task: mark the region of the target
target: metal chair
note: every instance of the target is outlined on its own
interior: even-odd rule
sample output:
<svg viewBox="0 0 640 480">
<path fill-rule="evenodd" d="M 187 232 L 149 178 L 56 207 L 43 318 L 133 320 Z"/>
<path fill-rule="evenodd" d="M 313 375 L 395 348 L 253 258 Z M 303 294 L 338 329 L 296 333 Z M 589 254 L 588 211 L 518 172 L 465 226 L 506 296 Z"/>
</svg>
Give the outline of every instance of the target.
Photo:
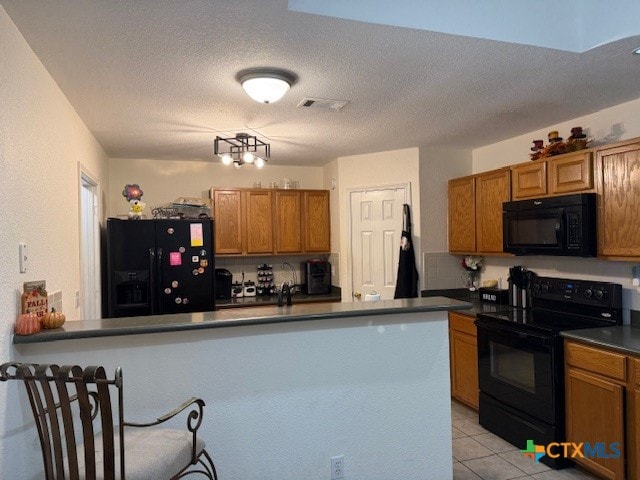
<svg viewBox="0 0 640 480">
<path fill-rule="evenodd" d="M 215 468 L 202 439 L 196 436 L 202 420 L 204 400 L 191 398 L 175 409 L 149 423 L 125 422 L 123 415 L 123 384 L 121 367 L 116 368 L 114 379 L 107 379 L 104 367 L 90 367 L 5 363 L 0 366 L 0 381 L 21 380 L 25 385 L 40 439 L 46 480 L 78 479 L 95 480 L 141 480 L 178 479 L 190 474 L 200 474 L 212 480 L 218 480 Z M 191 406 L 187 419 L 187 431 L 156 427 L 177 415 Z M 113 407 L 111 393 L 117 393 L 117 412 Z"/>
</svg>

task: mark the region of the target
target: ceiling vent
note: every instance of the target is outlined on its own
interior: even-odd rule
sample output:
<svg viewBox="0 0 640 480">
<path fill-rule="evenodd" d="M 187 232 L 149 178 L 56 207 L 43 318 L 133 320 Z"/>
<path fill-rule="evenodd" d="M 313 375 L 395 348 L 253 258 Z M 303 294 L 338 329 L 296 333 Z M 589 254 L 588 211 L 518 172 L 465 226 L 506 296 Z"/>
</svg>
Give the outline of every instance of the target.
<svg viewBox="0 0 640 480">
<path fill-rule="evenodd" d="M 350 102 L 346 101 L 338 100 L 315 98 L 311 98 L 307 97 L 302 100 L 296 107 L 319 109 L 337 111 L 341 110 L 341 109 Z"/>
</svg>

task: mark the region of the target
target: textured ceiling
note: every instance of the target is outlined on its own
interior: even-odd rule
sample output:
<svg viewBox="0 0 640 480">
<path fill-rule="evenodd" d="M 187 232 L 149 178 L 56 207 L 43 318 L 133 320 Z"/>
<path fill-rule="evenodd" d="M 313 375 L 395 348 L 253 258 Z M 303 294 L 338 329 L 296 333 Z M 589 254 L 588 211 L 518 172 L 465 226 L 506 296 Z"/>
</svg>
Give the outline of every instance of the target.
<svg viewBox="0 0 640 480">
<path fill-rule="evenodd" d="M 579 53 L 287 11 L 287 0 L 204 1 L 144 0 L 0 0 L 1 4 L 110 157 L 172 159 L 212 159 L 212 142 L 218 132 L 254 131 L 271 143 L 272 164 L 322 165 L 339 156 L 418 146 L 475 148 L 640 97 L 640 60 L 629 53 L 640 44 L 639 35 Z M 279 103 L 261 105 L 248 98 L 235 78 L 237 72 L 249 67 L 277 66 L 297 73 L 299 80 Z M 304 96 L 350 101 L 340 112 L 296 108 Z"/>
</svg>

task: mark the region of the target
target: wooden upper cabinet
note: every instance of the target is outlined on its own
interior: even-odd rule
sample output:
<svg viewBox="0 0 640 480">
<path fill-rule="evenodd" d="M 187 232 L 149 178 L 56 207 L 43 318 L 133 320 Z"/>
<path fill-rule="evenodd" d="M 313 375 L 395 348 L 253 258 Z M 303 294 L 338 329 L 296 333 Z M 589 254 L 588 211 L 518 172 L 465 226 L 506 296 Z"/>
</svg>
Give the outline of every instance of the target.
<svg viewBox="0 0 640 480">
<path fill-rule="evenodd" d="M 559 156 L 548 159 L 548 173 L 549 189 L 551 194 L 565 194 L 594 189 L 593 175 L 592 150 L 585 150 Z"/>
<path fill-rule="evenodd" d="M 544 160 L 539 160 L 528 163 L 511 166 L 512 184 L 512 199 L 517 200 L 544 196 L 548 193 L 547 184 L 547 162 Z"/>
<path fill-rule="evenodd" d="M 476 232 L 475 227 L 476 223 L 475 208 L 475 177 L 464 177 L 450 180 L 448 184 L 448 234 L 449 252 L 470 253 L 476 251 Z"/>
<path fill-rule="evenodd" d="M 477 251 L 483 253 L 503 253 L 503 228 L 502 217 L 503 203 L 510 200 L 511 186 L 511 177 L 509 168 L 499 170 L 477 175 L 475 179 L 476 211 L 476 243 Z"/>
<path fill-rule="evenodd" d="M 275 222 L 274 226 L 275 234 L 275 253 L 302 253 L 302 197 L 300 192 L 295 190 L 277 190 L 275 194 Z"/>
<path fill-rule="evenodd" d="M 315 191 L 303 191 L 304 225 L 304 243 L 305 251 L 310 252 L 330 252 L 330 202 L 329 191 L 325 190 L 319 190 Z"/>
<path fill-rule="evenodd" d="M 214 204 L 215 234 L 215 254 L 240 254 L 243 252 L 242 237 L 242 191 L 239 189 L 227 189 L 223 190 L 212 190 L 212 197 Z"/>
<path fill-rule="evenodd" d="M 250 254 L 266 253 L 270 253 L 274 252 L 273 231 L 273 194 L 271 190 L 262 189 L 260 190 L 249 190 L 245 191 L 245 202 L 246 207 L 245 224 L 246 252 Z"/>
<path fill-rule="evenodd" d="M 598 255 L 609 257 L 640 257 L 640 139 L 609 148 L 603 147 L 596 151 L 596 187 L 598 195 Z"/>
</svg>

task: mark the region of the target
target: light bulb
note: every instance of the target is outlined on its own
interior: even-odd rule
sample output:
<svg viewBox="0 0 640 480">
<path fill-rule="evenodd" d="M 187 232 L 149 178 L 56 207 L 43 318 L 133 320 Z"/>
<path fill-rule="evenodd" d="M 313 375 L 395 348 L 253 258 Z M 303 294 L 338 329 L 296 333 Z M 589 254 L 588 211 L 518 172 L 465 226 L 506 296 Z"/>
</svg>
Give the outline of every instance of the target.
<svg viewBox="0 0 640 480">
<path fill-rule="evenodd" d="M 257 169 L 261 169 L 265 166 L 265 162 L 263 158 L 257 157 L 255 161 L 255 166 Z"/>
<path fill-rule="evenodd" d="M 232 163 L 232 159 L 230 155 L 228 154 L 224 154 L 221 156 L 221 160 L 224 165 L 229 165 Z"/>
<path fill-rule="evenodd" d="M 249 164 L 253 163 L 255 158 L 252 152 L 245 152 L 243 155 L 243 160 L 244 162 Z"/>
</svg>

